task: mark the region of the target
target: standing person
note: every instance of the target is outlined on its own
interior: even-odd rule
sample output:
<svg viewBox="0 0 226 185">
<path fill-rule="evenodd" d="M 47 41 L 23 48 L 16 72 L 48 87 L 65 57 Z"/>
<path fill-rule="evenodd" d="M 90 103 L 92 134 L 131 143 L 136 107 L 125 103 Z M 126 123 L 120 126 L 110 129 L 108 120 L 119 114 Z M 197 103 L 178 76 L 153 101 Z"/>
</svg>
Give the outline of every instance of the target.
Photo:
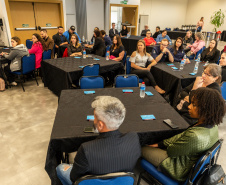
<svg viewBox="0 0 226 185">
<path fill-rule="evenodd" d="M 149 31 L 146 32 L 146 36 L 143 40 L 145 41 L 146 46 L 155 45 L 156 45 L 156 41 L 151 37 L 151 32 Z"/>
<path fill-rule="evenodd" d="M 82 47 L 80 43 L 79 42 L 78 36 L 74 34 L 71 36 L 71 41 L 69 45 L 67 47 L 68 56 L 73 56 L 82 55 Z"/>
<path fill-rule="evenodd" d="M 174 62 L 174 58 L 173 56 L 167 47 L 169 46 L 169 41 L 167 39 L 163 39 L 160 44 L 160 45 L 155 46 L 152 51 L 152 56 L 155 60 L 157 62 L 162 62 L 167 61 Z"/>
<path fill-rule="evenodd" d="M 122 62 L 125 52 L 124 46 L 122 45 L 121 38 L 119 35 L 115 35 L 113 38 L 113 43 L 110 49 L 110 59 L 117 61 L 121 61 Z"/>
<path fill-rule="evenodd" d="M 79 40 L 80 43 L 81 41 L 81 40 L 79 36 L 75 31 L 75 26 L 72 26 L 68 29 L 70 30 L 65 31 L 63 34 L 66 38 L 68 42 L 69 43 L 70 43 L 71 37 L 73 34 L 77 35 L 77 36 Z"/>
<path fill-rule="evenodd" d="M 131 66 L 131 74 L 135 74 L 140 78 L 145 78 L 145 82 L 147 79 L 147 83 L 146 84 L 153 86 L 158 93 L 163 94 L 166 92 L 163 90 L 157 85 L 155 80 L 153 76 L 150 71 L 152 66 L 156 65 L 157 63 L 154 59 L 150 54 L 146 52 L 146 46 L 144 40 L 139 40 L 137 43 L 137 50 L 133 52 L 130 58 Z"/>
<path fill-rule="evenodd" d="M 172 43 L 171 39 L 170 38 L 167 34 L 167 30 L 163 30 L 162 34 L 159 34 L 156 39 L 156 41 L 159 45 L 160 43 L 163 39 L 167 39 L 169 41 L 169 45 L 173 44 Z"/>
<path fill-rule="evenodd" d="M 151 31 L 150 30 L 147 24 L 144 26 L 144 30 L 143 31 L 142 29 L 141 36 L 146 36 L 147 31 Z M 150 36 L 151 36 L 151 35 L 150 34 Z"/>
<path fill-rule="evenodd" d="M 199 59 L 203 62 L 205 62 L 209 61 L 211 63 L 215 63 L 217 64 L 219 60 L 220 56 L 220 52 L 217 48 L 217 41 L 214 39 L 212 40 L 211 41 L 208 48 L 205 48 L 203 52 L 201 54 L 201 59 Z"/>
<path fill-rule="evenodd" d="M 53 48 L 54 46 L 54 40 L 49 37 L 47 33 L 47 30 L 46 29 L 42 29 L 40 32 L 40 35 L 44 41 L 46 49 L 48 50 L 51 49 L 51 58 L 54 58 Z"/>
<path fill-rule="evenodd" d="M 202 28 L 203 30 L 204 22 L 204 17 L 200 17 L 202 18 L 198 21 L 196 26 L 197 32 L 201 32 Z"/>
<path fill-rule="evenodd" d="M 107 34 L 106 36 L 106 32 L 103 30 L 101 30 L 101 33 L 103 38 L 105 42 L 105 44 L 106 46 L 111 45 L 112 45 L 112 43 L 111 39 Z"/>
<path fill-rule="evenodd" d="M 35 54 L 35 68 L 37 69 L 41 67 L 42 55 L 43 51 L 47 49 L 46 48 L 44 41 L 39 34 L 35 33 L 32 35 L 32 39 L 33 43 L 32 48 L 28 50 L 29 52 L 29 54 Z"/>
<path fill-rule="evenodd" d="M 177 62 L 181 62 L 181 61 L 183 58 L 185 54 L 184 52 L 183 45 L 183 39 L 180 37 L 178 37 L 174 43 L 173 47 L 169 49 L 174 58 L 174 61 Z"/>
<path fill-rule="evenodd" d="M 193 44 L 192 31 L 188 30 L 190 31 L 187 31 L 186 35 L 183 39 L 183 44 L 187 46 L 189 44 Z"/>
<path fill-rule="evenodd" d="M 111 39 L 112 40 L 114 39 L 112 38 L 116 35 L 119 35 L 119 33 L 117 29 L 115 29 L 115 23 L 112 23 L 112 27 L 109 31 L 109 36 Z"/>
<path fill-rule="evenodd" d="M 161 35 L 160 28 L 158 25 L 156 28 L 156 32 L 154 33 L 153 38 L 157 38 L 157 37 L 160 33 Z"/>
<path fill-rule="evenodd" d="M 224 99 L 222 97 L 220 93 L 215 90 L 207 88 L 200 88 L 191 93 L 191 103 L 189 106 L 189 116 L 199 121 L 189 127 L 183 132 L 172 137 L 164 140 L 161 142 L 146 146 L 142 148 L 142 156 L 156 167 L 161 170 L 161 172 L 179 182 L 183 182 L 189 177 L 189 173 L 192 168 L 197 162 L 200 157 L 216 143 L 219 139 L 218 129 L 218 125 L 223 122 L 223 119 L 226 111 Z"/>
<path fill-rule="evenodd" d="M 65 164 L 65 163 L 58 165 L 57 170 L 56 168 L 57 175 L 63 184 L 64 185 L 71 185 L 75 183 L 79 178 L 85 175 L 99 175 L 118 172 L 133 172 L 135 166 L 141 154 L 141 149 L 138 135 L 135 133 L 130 133 L 122 134 L 119 130 L 120 125 L 123 123 L 125 117 L 126 111 L 125 107 L 119 99 L 111 96 L 99 96 L 94 99 L 91 105 L 93 109 L 94 113 L 94 126 L 95 130 L 99 132 L 99 136 L 94 140 L 81 144 L 74 159 L 74 164 Z"/>
<path fill-rule="evenodd" d="M 21 58 L 24 56 L 29 55 L 29 53 L 25 45 L 20 43 L 22 42 L 21 41 L 19 37 L 15 36 L 11 38 L 11 43 L 12 47 L 10 53 L 3 53 L 3 51 L 0 55 L 9 60 L 10 60 L 10 64 L 4 67 L 4 71 L 6 75 L 8 82 L 9 80 L 10 85 L 16 86 L 17 84 L 15 81 L 15 75 L 10 72 L 12 72 L 17 71 L 21 69 Z"/>
<path fill-rule="evenodd" d="M 226 52 L 223 52 L 221 56 L 220 62 L 219 66 L 220 65 L 222 69 L 222 81 L 226 81 Z"/>
<path fill-rule="evenodd" d="M 122 30 L 120 32 L 120 36 L 123 37 L 127 37 L 128 32 L 129 32 L 126 25 L 123 25 Z"/>
</svg>

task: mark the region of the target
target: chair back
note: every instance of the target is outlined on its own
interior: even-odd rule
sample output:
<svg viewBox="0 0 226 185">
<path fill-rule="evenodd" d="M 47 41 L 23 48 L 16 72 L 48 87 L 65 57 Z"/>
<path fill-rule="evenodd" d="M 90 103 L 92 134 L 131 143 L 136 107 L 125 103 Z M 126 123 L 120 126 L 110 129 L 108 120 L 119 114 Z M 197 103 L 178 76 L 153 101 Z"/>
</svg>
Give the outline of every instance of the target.
<svg viewBox="0 0 226 185">
<path fill-rule="evenodd" d="M 106 51 L 105 56 L 106 57 L 108 51 L 110 51 L 110 49 L 111 45 L 107 45 L 106 47 Z M 110 57 L 110 56 L 109 55 L 109 57 Z"/>
<path fill-rule="evenodd" d="M 124 51 L 125 53 L 124 52 L 123 62 L 124 67 L 126 62 L 127 53 L 128 52 Z"/>
<path fill-rule="evenodd" d="M 131 70 L 131 62 L 129 61 L 130 57 L 128 56 L 126 59 L 126 74 L 130 74 Z"/>
<path fill-rule="evenodd" d="M 83 70 L 83 76 L 98 76 L 99 74 L 100 65 L 98 64 L 89 64 L 85 66 L 84 66 L 82 70 Z"/>
<path fill-rule="evenodd" d="M 68 57 L 68 49 L 67 47 L 64 51 L 62 58 L 67 57 Z"/>
<path fill-rule="evenodd" d="M 221 87 L 222 95 L 225 101 L 226 99 L 226 82 L 223 82 Z"/>
<path fill-rule="evenodd" d="M 192 174 L 191 172 L 190 176 L 187 181 L 189 181 L 193 183 L 200 174 L 207 168 L 210 163 L 210 161 L 212 162 L 214 161 L 215 163 L 217 159 L 220 152 L 221 146 L 224 140 L 220 139 L 201 157 L 200 158 L 193 169 L 192 170 Z"/>
<path fill-rule="evenodd" d="M 83 89 L 89 89 L 104 88 L 104 78 L 101 76 L 82 76 L 79 81 L 80 88 Z"/>
<path fill-rule="evenodd" d="M 134 74 L 129 74 L 131 75 L 117 75 L 115 78 L 115 86 L 116 88 L 123 87 L 139 87 L 139 80 L 138 76 Z"/>
<path fill-rule="evenodd" d="M 33 43 L 31 40 L 27 39 L 26 42 L 26 46 L 29 50 L 30 48 L 31 50 Z"/>
<path fill-rule="evenodd" d="M 44 51 L 42 56 L 42 60 L 51 59 L 51 52 L 52 52 L 50 48 L 48 51 Z"/>
<path fill-rule="evenodd" d="M 88 175 L 81 178 L 77 181 L 76 181 L 74 185 L 134 185 L 135 183 L 135 179 L 133 173 L 120 172 L 118 173 L 112 173 L 104 175 L 98 175 L 96 176 L 92 175 Z"/>
<path fill-rule="evenodd" d="M 35 54 L 30 54 L 30 56 L 23 56 L 21 60 L 22 64 L 21 63 L 22 69 L 21 67 L 22 73 L 22 74 L 26 74 L 30 72 L 35 70 Z"/>
<path fill-rule="evenodd" d="M 203 53 L 201 52 L 205 49 L 205 45 L 203 48 L 199 50 L 196 54 L 195 59 L 197 59 L 199 54 Z"/>
</svg>

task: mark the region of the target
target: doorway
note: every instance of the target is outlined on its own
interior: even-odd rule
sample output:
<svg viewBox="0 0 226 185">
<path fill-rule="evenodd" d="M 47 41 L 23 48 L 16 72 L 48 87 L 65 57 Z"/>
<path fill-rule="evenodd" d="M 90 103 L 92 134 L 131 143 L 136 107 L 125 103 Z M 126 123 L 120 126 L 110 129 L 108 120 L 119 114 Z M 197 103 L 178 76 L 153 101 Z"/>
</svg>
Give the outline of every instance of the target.
<svg viewBox="0 0 226 185">
<path fill-rule="evenodd" d="M 122 25 L 126 25 L 131 35 L 137 35 L 137 30 L 138 12 L 138 5 L 132 5 L 114 4 L 110 4 L 110 20 L 109 18 L 110 27 L 109 25 L 110 29 L 113 22 L 116 24 L 116 29 L 120 32 L 122 28 Z"/>
</svg>

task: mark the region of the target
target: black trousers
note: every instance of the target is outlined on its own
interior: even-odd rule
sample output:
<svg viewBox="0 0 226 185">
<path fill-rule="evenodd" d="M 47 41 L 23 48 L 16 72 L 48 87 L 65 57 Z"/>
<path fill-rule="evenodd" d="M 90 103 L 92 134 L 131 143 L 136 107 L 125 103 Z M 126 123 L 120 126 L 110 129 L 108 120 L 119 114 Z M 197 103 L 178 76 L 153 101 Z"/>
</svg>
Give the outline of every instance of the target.
<svg viewBox="0 0 226 185">
<path fill-rule="evenodd" d="M 11 83 L 15 81 L 15 75 L 11 73 L 10 66 L 11 65 L 8 65 L 4 67 L 4 71 L 8 81 L 10 82 L 8 83 Z"/>
</svg>

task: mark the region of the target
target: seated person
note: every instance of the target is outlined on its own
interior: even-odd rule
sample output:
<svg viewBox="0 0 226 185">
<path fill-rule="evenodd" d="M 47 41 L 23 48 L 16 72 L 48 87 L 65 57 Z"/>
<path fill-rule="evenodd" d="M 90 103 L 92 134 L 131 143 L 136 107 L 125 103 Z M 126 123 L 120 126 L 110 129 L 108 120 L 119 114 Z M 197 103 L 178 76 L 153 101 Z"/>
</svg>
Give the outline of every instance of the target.
<svg viewBox="0 0 226 185">
<path fill-rule="evenodd" d="M 123 24 L 122 29 L 120 32 L 120 36 L 123 37 L 127 37 L 127 35 L 129 31 L 128 32 L 127 27 L 128 26 L 124 25 Z"/>
<path fill-rule="evenodd" d="M 167 39 L 169 41 L 169 45 L 173 44 L 172 43 L 171 39 L 170 38 L 167 34 L 167 30 L 163 30 L 162 34 L 159 34 L 156 39 L 156 41 L 159 45 L 160 43 L 163 39 Z"/>
<path fill-rule="evenodd" d="M 196 32 L 195 39 L 196 39 L 194 43 L 191 45 L 192 44 L 188 44 L 186 48 L 190 48 L 190 50 L 187 54 L 189 60 L 188 59 L 188 63 L 189 61 L 190 60 L 193 60 L 194 59 L 197 52 L 202 49 L 205 45 L 205 43 L 202 33 L 198 32 L 197 34 Z"/>
<path fill-rule="evenodd" d="M 109 36 L 111 39 L 112 40 L 114 39 L 112 38 L 116 35 L 119 35 L 119 33 L 117 29 L 115 29 L 115 23 L 112 23 L 112 27 L 109 31 Z"/>
<path fill-rule="evenodd" d="M 157 37 L 160 33 L 161 35 L 160 28 L 158 25 L 156 28 L 156 32 L 154 33 L 153 38 L 157 38 Z"/>
<path fill-rule="evenodd" d="M 137 51 L 134 51 L 131 56 L 130 58 L 131 66 L 131 74 L 136 74 L 139 78 L 143 78 L 145 81 L 147 86 L 148 85 L 149 85 L 153 86 L 158 93 L 163 94 L 166 92 L 163 90 L 157 85 L 155 80 L 153 76 L 150 71 L 152 66 L 156 65 L 157 63 L 154 59 L 150 54 L 146 52 L 146 46 L 144 40 L 139 40 L 137 43 Z"/>
<path fill-rule="evenodd" d="M 110 49 L 110 59 L 117 61 L 121 61 L 122 62 L 125 52 L 124 46 L 122 44 L 121 39 L 119 35 L 117 35 L 113 37 L 113 43 Z"/>
<path fill-rule="evenodd" d="M 146 46 L 155 45 L 156 45 L 156 41 L 151 37 L 151 32 L 149 31 L 146 32 L 146 36 L 143 40 L 145 41 Z"/>
<path fill-rule="evenodd" d="M 226 81 L 226 52 L 222 53 L 220 61 L 220 62 L 219 66 L 220 65 L 222 69 L 222 81 Z"/>
<path fill-rule="evenodd" d="M 152 50 L 152 56 L 155 60 L 157 62 L 162 62 L 167 61 L 174 62 L 174 60 L 173 56 L 167 47 L 168 47 L 169 43 L 169 41 L 167 39 L 163 39 L 160 44 L 159 46 L 155 46 Z"/>
<path fill-rule="evenodd" d="M 209 63 L 218 63 L 218 61 L 220 57 L 220 52 L 217 48 L 217 41 L 213 39 L 212 41 L 211 39 L 211 41 L 208 48 L 205 48 L 201 54 L 201 58 L 200 61 L 205 62 L 209 61 Z"/>
<path fill-rule="evenodd" d="M 226 110 L 224 101 L 220 93 L 215 90 L 207 88 L 199 88 L 192 93 L 191 98 L 191 103 L 189 106 L 189 112 L 190 116 L 198 121 L 183 132 L 172 137 L 164 140 L 162 142 L 143 147 L 142 150 L 142 156 L 160 170 L 161 172 L 177 181 L 182 182 L 188 178 L 190 170 L 192 169 L 193 165 L 197 163 L 198 159 L 208 150 L 219 140 L 218 129 L 218 125 L 223 122 L 223 118 Z"/>
<path fill-rule="evenodd" d="M 112 45 L 112 43 L 111 39 L 107 34 L 106 36 L 106 32 L 103 30 L 101 30 L 101 33 L 103 38 L 105 42 L 105 44 L 106 46 L 111 45 Z"/>
<path fill-rule="evenodd" d="M 63 30 L 64 31 L 62 26 L 58 26 L 58 33 L 54 35 L 53 35 L 52 39 L 54 40 L 55 46 L 55 53 L 58 53 L 58 48 L 63 45 L 67 45 L 68 43 L 66 38 L 63 34 Z"/>
<path fill-rule="evenodd" d="M 27 47 L 23 44 L 21 44 L 21 41 L 19 37 L 15 36 L 11 38 L 11 43 L 12 47 L 10 53 L 6 53 L 2 52 L 0 55 L 9 60 L 10 60 L 10 64 L 4 67 L 4 71 L 8 81 L 9 81 L 10 85 L 16 86 L 17 84 L 15 81 L 15 75 L 10 72 L 12 72 L 21 70 L 21 58 L 24 56 L 29 55 L 29 53 Z"/>
<path fill-rule="evenodd" d="M 105 54 L 105 52 L 106 48 L 105 43 L 102 37 L 102 35 L 100 31 L 96 29 L 94 32 L 95 42 L 95 44 L 93 45 L 86 45 L 88 44 L 84 45 L 89 48 L 93 48 L 93 49 L 92 53 L 100 56 L 104 56 Z"/>
<path fill-rule="evenodd" d="M 35 54 L 35 68 L 37 69 L 41 67 L 41 64 L 43 51 L 46 51 L 46 44 L 45 46 L 44 41 L 39 34 L 35 33 L 32 35 L 32 39 L 33 43 L 32 48 L 28 50 L 29 52 L 29 54 Z"/>
<path fill-rule="evenodd" d="M 190 96 L 192 91 L 197 89 L 201 87 L 204 87 L 214 89 L 221 93 L 221 89 L 219 83 L 220 85 L 221 79 L 221 68 L 219 65 L 215 64 L 209 64 L 205 66 L 204 65 L 204 70 L 202 74 L 202 76 L 196 77 L 196 78 L 195 82 L 194 82 L 182 90 L 182 91 L 179 96 L 180 100 L 179 104 L 177 105 L 177 109 L 178 111 L 181 115 L 190 125 L 195 123 L 197 120 L 190 117 L 188 109 L 189 103 L 190 105 L 191 98 Z"/>
<path fill-rule="evenodd" d="M 142 36 L 146 36 L 147 31 L 150 31 L 150 28 L 149 30 L 147 23 L 144 27 L 144 30 L 142 30 L 141 35 Z M 150 36 L 151 36 L 151 35 L 150 34 Z"/>
<path fill-rule="evenodd" d="M 91 39 L 91 43 L 94 43 L 95 42 L 95 38 L 94 33 Z M 99 29 L 100 28 L 96 27 L 95 26 L 94 31 L 97 30 L 99 31 Z"/>
<path fill-rule="evenodd" d="M 82 55 L 82 47 L 80 43 L 79 44 L 78 36 L 74 34 L 71 36 L 71 41 L 69 45 L 67 47 L 68 56 L 73 56 Z"/>
<path fill-rule="evenodd" d="M 53 48 L 54 46 L 54 40 L 49 37 L 47 33 L 47 30 L 46 29 L 42 29 L 40 32 L 40 35 L 44 41 L 45 45 L 47 50 L 51 49 L 51 58 L 54 58 Z"/>
<path fill-rule="evenodd" d="M 135 133 L 130 133 L 124 134 L 120 133 L 118 129 L 122 123 L 125 117 L 126 110 L 124 106 L 120 100 L 114 97 L 108 96 L 97 96 L 91 105 L 94 110 L 94 126 L 95 130 L 99 132 L 99 136 L 94 140 L 84 143 L 80 146 L 76 155 L 74 159 L 74 164 L 61 164 L 57 167 L 56 171 L 59 178 L 64 185 L 71 185 L 77 180 L 81 177 L 85 175 L 99 175 L 116 172 L 132 172 L 138 159 L 140 158 L 141 152 L 140 144 L 138 135 Z"/>
<path fill-rule="evenodd" d="M 183 39 L 180 37 L 178 37 L 174 43 L 173 47 L 169 49 L 171 53 L 173 56 L 175 62 L 181 62 L 181 61 L 183 58 L 185 54 L 184 52 L 183 45 Z"/>
<path fill-rule="evenodd" d="M 187 46 L 189 44 L 193 45 L 191 44 L 193 44 L 192 31 L 188 30 L 190 31 L 187 31 L 186 35 L 183 39 L 183 44 Z"/>
<path fill-rule="evenodd" d="M 73 34 L 77 35 L 80 43 L 81 41 L 81 40 L 79 36 L 75 31 L 75 26 L 72 26 L 68 29 L 70 30 L 65 31 L 63 34 L 66 38 L 68 42 L 69 43 L 70 43 L 71 37 Z"/>
</svg>

